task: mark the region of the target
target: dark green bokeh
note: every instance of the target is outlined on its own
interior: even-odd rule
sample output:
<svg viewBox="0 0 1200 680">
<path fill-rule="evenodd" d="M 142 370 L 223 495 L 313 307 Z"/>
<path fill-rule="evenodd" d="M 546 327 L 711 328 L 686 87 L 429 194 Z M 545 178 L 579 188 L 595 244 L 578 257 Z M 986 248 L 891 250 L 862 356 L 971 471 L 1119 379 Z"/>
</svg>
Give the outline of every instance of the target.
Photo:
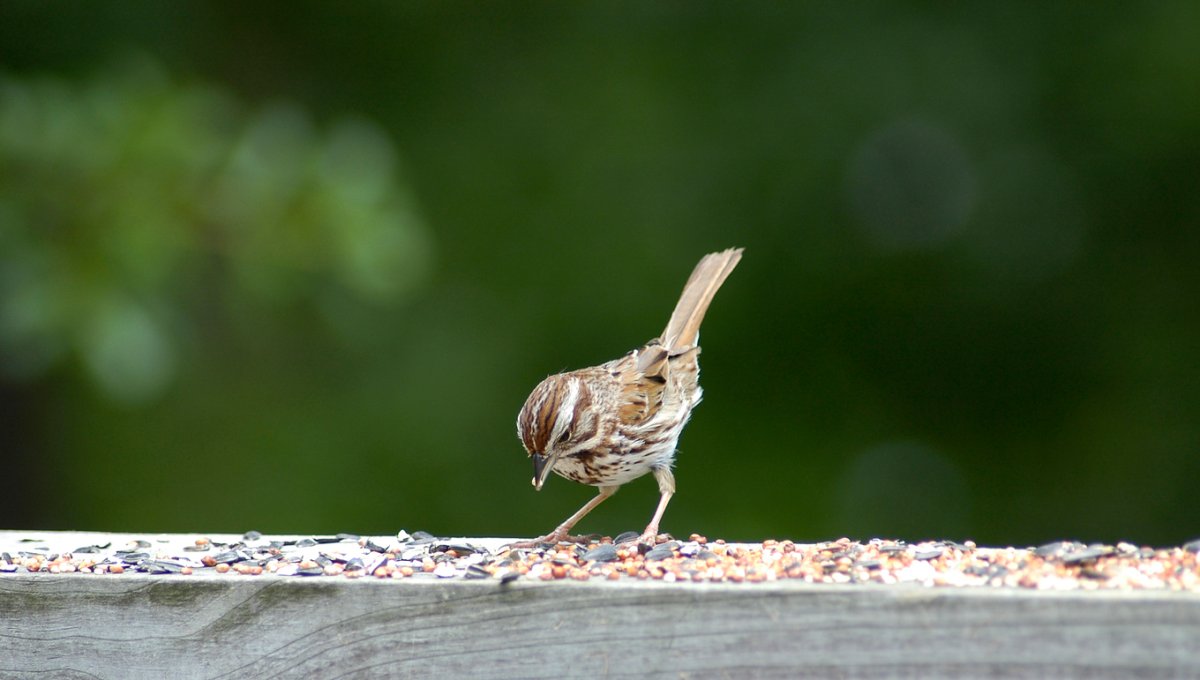
<svg viewBox="0 0 1200 680">
<path fill-rule="evenodd" d="M 0 526 L 74 529 L 387 533 L 403 527 L 446 534 L 529 535 L 549 530 L 593 493 L 559 478 L 535 494 L 513 422 L 526 393 L 547 373 L 608 360 L 659 332 L 690 268 L 703 252 L 741 244 L 747 255 L 716 300 L 703 332 L 705 397 L 680 445 L 678 489 L 663 530 L 739 539 L 895 536 L 1025 544 L 1060 538 L 1168 544 L 1200 535 L 1194 489 L 1200 474 L 1200 5 L 1187 2 L 1117 6 L 1000 4 L 812 6 L 798 3 L 68 3 L 16 0 L 0 7 L 0 323 L 3 474 Z M 649 479 L 631 484 L 579 527 L 611 534 L 644 527 L 656 499 Z"/>
</svg>

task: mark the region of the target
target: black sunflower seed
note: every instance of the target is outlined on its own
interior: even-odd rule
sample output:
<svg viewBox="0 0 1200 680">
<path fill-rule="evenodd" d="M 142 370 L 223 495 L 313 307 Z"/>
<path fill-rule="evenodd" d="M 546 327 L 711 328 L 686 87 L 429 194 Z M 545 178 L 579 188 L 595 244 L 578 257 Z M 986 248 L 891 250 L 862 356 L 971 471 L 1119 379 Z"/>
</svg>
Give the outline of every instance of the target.
<svg viewBox="0 0 1200 680">
<path fill-rule="evenodd" d="M 614 539 L 614 543 L 619 544 L 626 543 L 635 540 L 641 536 L 638 532 L 628 531 L 620 534 Z"/>
<path fill-rule="evenodd" d="M 580 558 L 585 561 L 604 562 L 615 561 L 618 557 L 616 545 L 609 544 L 603 544 L 592 550 L 585 552 Z"/>
</svg>

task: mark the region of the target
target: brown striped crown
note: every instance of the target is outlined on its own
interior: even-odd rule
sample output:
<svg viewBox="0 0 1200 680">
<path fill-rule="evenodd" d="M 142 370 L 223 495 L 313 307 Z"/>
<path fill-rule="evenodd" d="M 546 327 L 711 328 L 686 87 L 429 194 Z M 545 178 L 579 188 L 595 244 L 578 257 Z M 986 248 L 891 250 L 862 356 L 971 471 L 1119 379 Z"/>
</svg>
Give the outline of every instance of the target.
<svg viewBox="0 0 1200 680">
<path fill-rule="evenodd" d="M 592 394 L 585 381 L 580 376 L 569 374 L 558 374 L 547 378 L 535 388 L 520 411 L 517 422 L 518 435 L 529 454 L 563 453 L 576 444 L 591 438 L 596 432 L 596 418 L 590 410 L 592 402 Z"/>
</svg>

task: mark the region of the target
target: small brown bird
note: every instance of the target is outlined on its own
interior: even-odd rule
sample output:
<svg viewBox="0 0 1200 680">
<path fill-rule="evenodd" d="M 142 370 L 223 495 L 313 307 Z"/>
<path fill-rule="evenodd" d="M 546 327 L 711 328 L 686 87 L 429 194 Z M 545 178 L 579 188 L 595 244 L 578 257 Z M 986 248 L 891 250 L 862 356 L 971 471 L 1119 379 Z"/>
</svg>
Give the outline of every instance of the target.
<svg viewBox="0 0 1200 680">
<path fill-rule="evenodd" d="M 703 393 L 698 384 L 699 327 L 716 292 L 740 260 L 742 248 L 704 255 L 693 271 L 663 333 L 640 348 L 605 364 L 550 376 L 533 389 L 517 418 L 517 432 L 533 463 L 533 485 L 539 491 L 551 471 L 563 477 L 598 488 L 599 494 L 547 535 L 512 547 L 531 547 L 540 543 L 577 540 L 568 534 L 575 524 L 624 484 L 652 471 L 662 496 L 651 520 L 639 542 L 654 544 L 660 521 L 676 486 L 671 470 L 680 434 Z"/>
</svg>

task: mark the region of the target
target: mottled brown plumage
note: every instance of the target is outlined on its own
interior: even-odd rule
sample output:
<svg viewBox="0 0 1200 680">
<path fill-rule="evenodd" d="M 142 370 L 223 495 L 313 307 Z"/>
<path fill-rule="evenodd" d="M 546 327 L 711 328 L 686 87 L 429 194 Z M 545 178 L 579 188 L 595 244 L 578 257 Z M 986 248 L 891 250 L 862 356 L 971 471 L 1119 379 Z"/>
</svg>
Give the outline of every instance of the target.
<svg viewBox="0 0 1200 680">
<path fill-rule="evenodd" d="M 549 376 L 532 391 L 517 419 L 518 434 L 534 465 L 533 486 L 540 489 L 551 471 L 573 481 L 598 487 L 599 494 L 549 534 L 524 544 L 568 540 L 570 528 L 623 484 L 652 471 L 660 486 L 660 504 L 640 540 L 654 543 L 660 519 L 676 487 L 671 471 L 678 439 L 702 393 L 698 383 L 699 327 L 716 292 L 741 258 L 742 248 L 706 255 L 695 267 L 663 333 L 640 348 L 602 365 Z"/>
</svg>

